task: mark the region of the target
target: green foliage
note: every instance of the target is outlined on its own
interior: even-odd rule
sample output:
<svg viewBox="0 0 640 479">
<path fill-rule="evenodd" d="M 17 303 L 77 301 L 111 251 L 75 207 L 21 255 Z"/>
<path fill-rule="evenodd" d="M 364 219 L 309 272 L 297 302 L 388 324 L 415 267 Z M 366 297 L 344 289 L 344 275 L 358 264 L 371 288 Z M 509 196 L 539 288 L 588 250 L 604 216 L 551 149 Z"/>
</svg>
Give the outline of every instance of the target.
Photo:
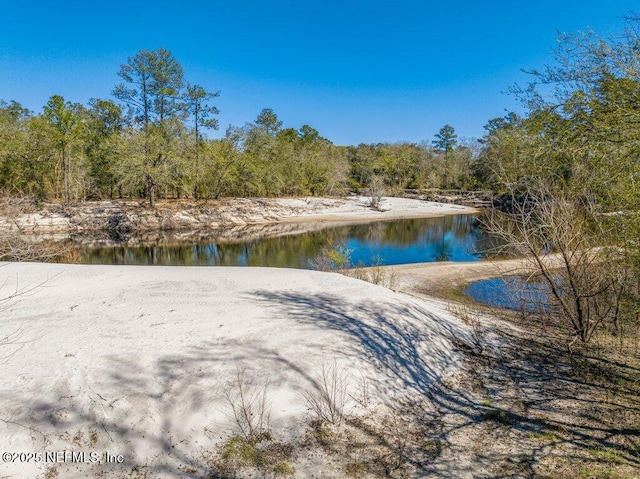
<svg viewBox="0 0 640 479">
<path fill-rule="evenodd" d="M 114 96 L 124 103 L 129 109 L 132 120 L 146 128 L 152 123 L 161 123 L 164 119 L 169 119 L 182 114 L 181 96 L 184 83 L 182 67 L 169 51 L 161 48 L 152 51 L 141 50 L 133 57 L 129 58 L 126 64 L 121 65 L 118 75 L 125 82 L 116 86 L 113 91 Z"/>
<path fill-rule="evenodd" d="M 330 244 L 323 247 L 320 254 L 313 259 L 311 266 L 315 269 L 321 271 L 332 271 L 339 270 L 351 267 L 351 250 L 343 245 L 338 245 Z"/>
<path fill-rule="evenodd" d="M 136 154 L 131 156 L 132 163 L 124 170 L 139 175 L 137 179 L 144 182 L 144 196 L 149 198 L 149 205 L 154 208 L 156 195 L 158 190 L 181 192 L 181 168 L 175 168 L 175 144 L 184 132 L 183 120 L 194 103 L 201 105 L 200 89 L 193 89 L 186 108 L 183 99 L 184 77 L 182 67 L 169 51 L 160 48 L 153 51 L 141 50 L 133 57 L 129 58 L 127 64 L 122 65 L 118 75 L 125 81 L 114 89 L 113 94 L 128 107 L 134 125 L 138 125 L 140 129 L 132 138 L 141 138 L 140 147 L 134 147 Z"/>
<path fill-rule="evenodd" d="M 277 134 L 280 129 L 282 125 L 282 121 L 279 121 L 277 116 L 275 112 L 269 108 L 264 108 L 258 116 L 255 122 L 254 127 L 260 135 L 268 137 L 273 137 Z"/>
<path fill-rule="evenodd" d="M 241 470 L 258 471 L 262 474 L 269 474 L 275 477 L 287 477 L 295 474 L 295 469 L 288 461 L 293 453 L 293 449 L 289 444 L 274 442 L 267 438 L 257 442 L 251 442 L 240 436 L 231 436 L 220 448 L 213 460 L 211 465 L 214 473 L 232 477 L 236 477 Z"/>
<path fill-rule="evenodd" d="M 295 469 L 292 465 L 285 461 L 281 461 L 276 463 L 273 467 L 273 472 L 274 476 L 278 477 L 282 477 L 291 476 L 295 474 Z"/>
<path fill-rule="evenodd" d="M 184 144 L 180 141 L 184 136 L 184 127 L 179 121 L 164 121 L 161 125 L 151 125 L 146 132 L 139 132 L 141 144 L 141 148 L 138 167 L 144 177 L 147 188 L 156 187 L 164 197 L 180 196 L 182 192 L 181 186 L 184 172 L 181 159 L 183 158 Z M 149 196 L 154 192 L 147 192 Z"/>
<path fill-rule="evenodd" d="M 83 125 L 84 108 L 80 105 L 75 105 L 64 101 L 63 96 L 53 95 L 44 108 L 43 118 L 50 126 L 49 132 L 51 139 L 58 149 L 54 166 L 54 183 L 55 193 L 58 198 L 61 194 L 65 203 L 69 203 L 72 198 L 76 200 L 83 199 L 86 191 L 86 186 L 83 181 L 84 177 L 81 138 L 81 133 Z M 62 179 L 62 190 L 59 184 Z"/>
<path fill-rule="evenodd" d="M 184 98 L 186 112 L 192 116 L 195 131 L 197 132 L 198 127 L 202 127 L 214 129 L 218 129 L 219 124 L 217 119 L 211 116 L 219 113 L 218 108 L 207 103 L 220 96 L 219 92 L 212 93 L 208 92 L 202 87 L 198 85 L 188 85 Z"/>
<path fill-rule="evenodd" d="M 513 114 L 489 122 L 483 143 L 484 149 L 475 170 L 476 178 L 510 197 L 511 207 L 502 224 L 493 223 L 494 228 L 510 245 L 539 260 L 551 252 L 560 253 L 562 269 L 556 274 L 542 261 L 537 261 L 537 269 L 544 277 L 553 294 L 553 306 L 572 329 L 572 335 L 586 344 L 598 328 L 612 328 L 619 333 L 625 321 L 638 321 L 640 306 L 640 245 L 637 240 L 640 236 L 640 134 L 637 127 L 640 122 L 640 54 L 638 50 L 640 17 L 628 18 L 628 29 L 616 37 L 604 39 L 593 33 L 563 36 L 553 65 L 541 71 L 532 71 L 534 79 L 529 88 L 513 89 L 529 110 L 521 119 Z"/>
<path fill-rule="evenodd" d="M 48 154 L 53 151 L 54 145 L 45 135 L 39 134 L 49 126 L 33 116 L 16 102 L 0 102 L 0 184 L 3 190 L 16 190 L 25 194 L 41 198 L 46 195 L 44 176 L 48 171 L 47 165 L 49 161 Z"/>
<path fill-rule="evenodd" d="M 435 140 L 431 143 L 439 150 L 445 153 L 449 153 L 452 152 L 457 143 L 457 136 L 453 127 L 449 125 L 444 125 L 435 136 Z"/>
<path fill-rule="evenodd" d="M 124 126 L 123 110 L 113 102 L 108 100 L 92 99 L 90 103 L 90 108 L 87 113 L 87 118 L 85 134 L 85 154 L 87 158 L 90 183 L 89 197 L 96 198 L 114 197 L 115 189 L 121 180 L 117 173 L 118 162 L 120 157 L 116 154 L 116 146 L 119 135 L 123 134 Z"/>
<path fill-rule="evenodd" d="M 194 131 L 193 154 L 193 197 L 198 200 L 201 187 L 201 183 L 200 178 L 201 174 L 200 153 L 203 144 L 200 131 L 201 127 L 216 129 L 218 128 L 218 120 L 211 115 L 219 114 L 219 110 L 214 106 L 210 105 L 206 103 L 219 96 L 219 92 L 213 93 L 206 92 L 203 87 L 196 85 L 189 85 L 185 95 L 185 110 L 193 119 Z"/>
<path fill-rule="evenodd" d="M 640 149 L 640 136 L 637 125 L 640 120 L 640 111 L 637 107 L 640 96 L 640 57 L 637 48 L 637 17 L 629 20 L 631 28 L 620 36 L 609 41 L 599 37 L 593 33 L 563 36 L 555 59 L 557 64 L 539 72 L 534 70 L 534 82 L 527 88 L 514 91 L 530 109 L 523 119 L 511 114 L 504 118 L 491 120 L 487 127 L 479 176 L 495 188 L 504 190 L 522 189 L 534 178 L 571 195 L 596 195 L 599 206 L 613 210 L 624 205 L 637 208 L 639 169 L 636 159 Z M 541 92 L 553 91 L 549 96 Z"/>
<path fill-rule="evenodd" d="M 340 195 L 348 189 L 359 191 L 370 188 L 372 180 L 380 178 L 384 191 L 393 195 L 408 188 L 472 187 L 470 169 L 475 160 L 472 146 L 458 146 L 452 127 L 443 128 L 437 147 L 407 143 L 362 145 L 351 147 L 335 146 L 308 123 L 298 128 L 284 128 L 274 109 L 264 108 L 253 122 L 241 127 L 230 127 L 222 140 L 208 140 L 205 134 L 207 130 L 218 128 L 218 108 L 212 103 L 220 94 L 187 82 L 181 65 L 169 50 L 141 50 L 127 60 L 117 72 L 121 82 L 112 90 L 115 100 L 91 99 L 86 106 L 67 102 L 58 95 L 52 96 L 41 114 L 32 114 L 16 103 L 0 103 L 0 187 L 21 194 L 29 194 L 43 200 L 75 201 L 106 198 L 147 198 L 152 207 L 156 198 L 176 198 L 215 199 L 223 196 Z"/>
<path fill-rule="evenodd" d="M 344 465 L 344 472 L 348 477 L 359 478 L 363 477 L 368 472 L 368 468 L 366 464 L 362 462 L 352 462 Z"/>
<path fill-rule="evenodd" d="M 453 127 L 449 125 L 444 125 L 435 136 L 435 140 L 432 143 L 436 149 L 443 153 L 444 172 L 442 182 L 442 183 L 445 188 L 455 186 L 455 181 L 451 171 L 453 166 L 452 163 L 452 154 L 457 143 L 457 136 Z"/>
</svg>

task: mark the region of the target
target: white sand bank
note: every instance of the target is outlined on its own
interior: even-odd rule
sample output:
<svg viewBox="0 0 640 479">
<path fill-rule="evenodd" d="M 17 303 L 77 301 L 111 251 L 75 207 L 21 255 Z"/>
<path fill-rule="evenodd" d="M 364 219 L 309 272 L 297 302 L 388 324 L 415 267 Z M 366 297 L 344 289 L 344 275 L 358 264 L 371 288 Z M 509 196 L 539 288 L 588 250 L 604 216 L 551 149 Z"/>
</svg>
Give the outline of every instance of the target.
<svg viewBox="0 0 640 479">
<path fill-rule="evenodd" d="M 287 214 L 283 214 L 280 221 L 355 221 L 360 222 L 429 217 L 457 214 L 471 214 L 479 211 L 474 208 L 460 205 L 440 203 L 413 199 L 392 197 L 382 197 L 379 208 L 375 209 L 369 206 L 370 197 L 358 196 L 336 200 L 317 198 L 306 198 L 278 199 L 272 200 L 285 207 L 294 209 Z"/>
<path fill-rule="evenodd" d="M 197 202 L 181 200 L 160 200 L 154 209 L 149 208 L 139 201 L 109 201 L 87 202 L 65 207 L 55 204 L 46 204 L 38 210 L 9 217 L 0 217 L 0 229 L 25 234 L 45 235 L 50 239 L 64 239 L 68 233 L 93 232 L 114 229 L 139 233 L 158 231 L 188 231 L 226 228 L 236 225 L 257 225 L 283 223 L 336 222 L 350 223 L 439 216 L 451 214 L 475 213 L 476 209 L 464 206 L 393 197 L 383 198 L 379 209 L 372 209 L 367 204 L 370 198 L 362 197 L 330 198 L 307 197 L 303 198 L 226 198 L 204 202 Z"/>
<path fill-rule="evenodd" d="M 150 477 L 192 477 L 203 472 L 203 454 L 233 432 L 225 391 L 237 370 L 245 368 L 248 386 L 266 384 L 272 401 L 271 420 L 275 436 L 298 435 L 308 421 L 303 393 L 313 391 L 322 364 L 335 360 L 349 370 L 351 394 L 358 395 L 358 379 L 368 377 L 374 408 L 404 395 L 424 396 L 434 382 L 455 372 L 458 362 L 448 338 L 466 334 L 463 326 L 436 303 L 419 300 L 337 274 L 285 269 L 59 265 L 20 263 L 0 266 L 0 277 L 8 279 L 0 293 L 3 298 L 21 288 L 42 285 L 7 303 L 0 316 L 0 362 L 0 452 L 41 454 L 39 463 L 24 456 L 11 463 L 0 463 L 0 477 L 35 477 L 54 465 L 61 477 L 127 477 L 134 467 L 144 465 Z M 123 464 L 93 464 L 52 461 L 51 453 L 62 450 L 122 456 Z M 357 414 L 356 402 L 349 402 L 349 412 Z M 309 477 L 309 471 L 298 470 L 295 477 Z"/>
<path fill-rule="evenodd" d="M 537 262 L 532 256 L 527 258 L 490 260 L 470 262 L 440 262 L 420 263 L 386 266 L 382 267 L 394 273 L 396 281 L 395 289 L 410 294 L 424 294 L 433 295 L 450 288 L 459 288 L 483 279 L 516 275 L 530 275 L 538 270 Z M 562 255 L 558 254 L 549 254 L 543 258 L 543 262 L 550 268 L 559 268 L 563 267 Z"/>
</svg>

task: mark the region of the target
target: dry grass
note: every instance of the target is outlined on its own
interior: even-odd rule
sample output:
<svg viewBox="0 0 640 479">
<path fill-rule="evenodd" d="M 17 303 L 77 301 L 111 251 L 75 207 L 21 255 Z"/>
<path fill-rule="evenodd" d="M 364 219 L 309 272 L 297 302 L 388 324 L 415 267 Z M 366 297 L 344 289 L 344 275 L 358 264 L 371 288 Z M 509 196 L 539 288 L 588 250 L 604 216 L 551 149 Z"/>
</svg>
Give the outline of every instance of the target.
<svg viewBox="0 0 640 479">
<path fill-rule="evenodd" d="M 492 477 L 533 477 L 576 479 L 603 478 L 640 478 L 640 356 L 637 349 L 637 336 L 628 334 L 622 343 L 620 338 L 610 339 L 608 332 L 595 336 L 593 345 L 585 346 L 569 354 L 566 348 L 564 325 L 532 322 L 530 318 L 516 314 L 493 312 L 502 319 L 491 325 L 491 331 L 499 340 L 485 349 L 457 343 L 467 360 L 464 375 L 458 383 L 454 395 L 465 395 L 479 412 L 465 428 L 465 436 L 484 446 L 471 454 L 475 462 L 489 457 Z M 458 312 L 467 318 L 473 329 L 477 327 L 468 306 Z M 452 407 L 446 414 L 463 415 L 465 411 Z"/>
</svg>

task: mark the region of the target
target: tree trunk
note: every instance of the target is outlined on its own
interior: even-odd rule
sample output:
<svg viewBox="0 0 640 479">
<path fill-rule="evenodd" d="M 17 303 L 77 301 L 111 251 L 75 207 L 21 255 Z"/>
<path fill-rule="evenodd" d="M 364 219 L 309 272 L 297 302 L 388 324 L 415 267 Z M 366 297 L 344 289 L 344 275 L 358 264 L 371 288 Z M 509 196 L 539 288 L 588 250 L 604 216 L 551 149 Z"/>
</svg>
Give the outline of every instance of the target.
<svg viewBox="0 0 640 479">
<path fill-rule="evenodd" d="M 155 185 L 151 177 L 147 173 L 146 178 L 146 188 L 149 200 L 149 205 L 151 208 L 155 208 Z"/>
<path fill-rule="evenodd" d="M 70 152 L 67 151 L 67 145 L 63 144 L 62 150 L 63 156 L 63 176 L 64 198 L 64 203 L 68 204 L 70 200 Z"/>
<path fill-rule="evenodd" d="M 196 104 L 195 115 L 195 174 L 194 195 L 194 199 L 198 201 L 198 194 L 199 172 L 199 142 L 198 119 L 198 108 Z"/>
<path fill-rule="evenodd" d="M 155 208 L 155 185 L 151 184 L 150 186 L 149 184 L 149 205 L 151 208 Z"/>
</svg>

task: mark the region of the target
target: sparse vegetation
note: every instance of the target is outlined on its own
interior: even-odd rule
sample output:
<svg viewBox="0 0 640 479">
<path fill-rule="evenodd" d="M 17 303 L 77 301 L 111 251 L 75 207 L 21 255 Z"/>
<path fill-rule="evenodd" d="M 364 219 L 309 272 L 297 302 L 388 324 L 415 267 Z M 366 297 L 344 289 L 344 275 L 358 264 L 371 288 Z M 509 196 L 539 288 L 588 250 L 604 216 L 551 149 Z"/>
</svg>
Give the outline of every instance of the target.
<svg viewBox="0 0 640 479">
<path fill-rule="evenodd" d="M 363 478 L 368 471 L 368 468 L 366 464 L 361 462 L 350 462 L 344 466 L 344 472 L 347 476 L 356 479 Z"/>
<path fill-rule="evenodd" d="M 228 384 L 224 394 L 238 433 L 233 435 L 220 445 L 217 449 L 207 460 L 211 477 L 237 477 L 244 470 L 253 470 L 276 477 L 286 477 L 295 474 L 295 467 L 288 462 L 294 453 L 294 449 L 290 444 L 274 441 L 271 433 L 270 416 L 270 401 L 268 395 L 268 383 L 260 385 L 252 384 L 246 369 L 238 368 L 233 379 Z"/>
<path fill-rule="evenodd" d="M 450 305 L 449 308 L 452 313 L 463 321 L 467 325 L 471 327 L 471 343 L 476 352 L 481 353 L 483 352 L 486 344 L 486 326 L 483 325 L 478 312 L 474 311 L 473 308 L 463 303 L 454 303 L 454 306 Z"/>
<path fill-rule="evenodd" d="M 640 414 L 628 409 L 640 396 L 639 383 L 625 381 L 640 362 L 637 351 L 625 347 L 623 355 L 616 349 L 601 350 L 595 358 L 592 345 L 582 345 L 567 356 L 563 338 L 564 325 L 536 322 L 515 312 L 494 310 L 491 330 L 498 342 L 488 342 L 481 353 L 471 347 L 464 349 L 467 365 L 461 387 L 475 400 L 474 410 L 481 410 L 481 421 L 469 425 L 467 435 L 479 434 L 484 445 L 500 437 L 500 449 L 522 454 L 522 461 L 513 461 L 511 457 L 502 459 L 496 448 L 489 447 L 495 455 L 493 467 L 497 477 L 509 477 L 526 472 L 531 477 L 575 479 L 609 477 L 633 477 L 640 455 L 640 444 L 637 433 L 640 429 Z M 595 345 L 602 332 L 595 332 L 593 340 Z"/>
<path fill-rule="evenodd" d="M 507 249 L 530 258 L 533 272 L 548 288 L 548 297 L 539 314 L 548 321 L 565 323 L 569 350 L 577 343 L 589 344 L 595 334 L 607 329 L 620 334 L 635 329 L 640 318 L 640 283 L 639 242 L 640 222 L 638 148 L 638 111 L 636 103 L 640 90 L 640 60 L 638 52 L 640 17 L 632 15 L 627 18 L 626 28 L 617 35 L 605 39 L 594 32 L 561 35 L 553 65 L 531 72 L 532 82 L 527 88 L 514 88 L 514 93 L 528 107 L 525 116 L 512 115 L 488 123 L 484 151 L 478 164 L 486 182 L 495 191 L 502 193 L 502 212 L 489 217 L 485 227 L 505 241 Z"/>
<path fill-rule="evenodd" d="M 48 466 L 45 471 L 43 477 L 43 479 L 56 479 L 60 476 L 58 470 L 56 466 Z"/>
<path fill-rule="evenodd" d="M 268 386 L 266 382 L 261 386 L 251 384 L 244 369 L 237 369 L 234 377 L 228 384 L 224 395 L 232 414 L 233 419 L 241 436 L 247 444 L 254 444 L 271 439 L 270 424 L 270 400 L 268 396 Z"/>
<path fill-rule="evenodd" d="M 382 209 L 383 198 L 386 193 L 384 188 L 384 184 L 382 178 L 378 176 L 373 176 L 373 178 L 371 179 L 367 188 L 366 195 L 368 196 L 367 205 L 374 210 L 381 211 Z"/>
<path fill-rule="evenodd" d="M 311 267 L 316 270 L 328 272 L 331 271 L 340 271 L 349 268 L 351 265 L 351 251 L 343 245 L 336 245 L 332 244 L 323 247 L 320 254 L 313 258 L 310 262 Z"/>
<path fill-rule="evenodd" d="M 5 193 L 0 196 L 0 221 L 4 224 L 0 229 L 0 261 L 33 261 L 50 262 L 62 257 L 70 251 L 70 247 L 66 242 L 54 241 L 44 241 L 23 234 L 16 219 L 22 215 L 37 211 L 37 200 L 30 196 L 16 197 Z"/>
<path fill-rule="evenodd" d="M 314 379 L 313 389 L 303 393 L 307 406 L 315 421 L 323 421 L 331 424 L 337 426 L 341 424 L 345 417 L 347 401 L 349 393 L 350 376 L 346 367 L 340 364 L 336 359 L 328 363 L 324 362 L 322 363 L 318 377 Z"/>
<path fill-rule="evenodd" d="M 397 277 L 393 269 L 384 267 L 380 258 L 376 257 L 372 258 L 372 266 L 367 267 L 362 264 L 353 265 L 351 258 L 351 251 L 343 245 L 336 245 L 331 243 L 327 246 L 323 247 L 321 253 L 310 261 L 310 265 L 315 269 L 321 271 L 335 271 L 350 277 L 388 288 L 394 290 L 397 286 Z"/>
</svg>

